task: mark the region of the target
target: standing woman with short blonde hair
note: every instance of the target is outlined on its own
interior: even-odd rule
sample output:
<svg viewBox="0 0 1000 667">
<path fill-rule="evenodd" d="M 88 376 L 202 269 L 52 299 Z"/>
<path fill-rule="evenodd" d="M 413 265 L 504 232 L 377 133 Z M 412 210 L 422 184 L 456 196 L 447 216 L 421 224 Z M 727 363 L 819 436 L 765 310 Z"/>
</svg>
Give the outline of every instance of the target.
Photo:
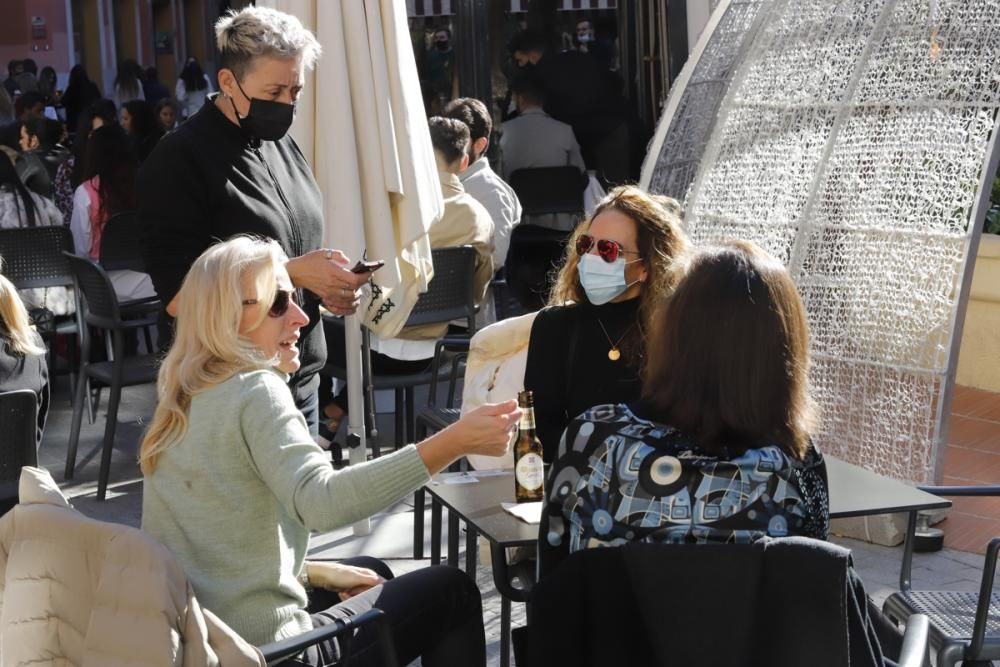
<svg viewBox="0 0 1000 667">
<path fill-rule="evenodd" d="M 321 302 L 335 315 L 355 312 L 367 276 L 348 271 L 348 258 L 336 250 L 321 247 L 323 235 L 322 197 L 308 162 L 288 132 L 294 118 L 296 100 L 321 51 L 318 41 L 294 16 L 268 8 L 251 6 L 224 16 L 216 23 L 216 39 L 219 52 L 218 89 L 194 115 L 159 142 L 141 168 L 137 181 L 139 220 L 147 226 L 146 262 L 156 290 L 171 317 L 177 312 L 176 297 L 187 270 L 198 256 L 215 241 L 245 232 L 276 240 L 289 258 L 286 267 L 294 286 L 300 293 L 309 322 L 302 331 L 302 366 L 288 382 L 314 436 L 318 430 L 318 373 L 325 363 L 326 352 L 319 311 Z"/>
</svg>

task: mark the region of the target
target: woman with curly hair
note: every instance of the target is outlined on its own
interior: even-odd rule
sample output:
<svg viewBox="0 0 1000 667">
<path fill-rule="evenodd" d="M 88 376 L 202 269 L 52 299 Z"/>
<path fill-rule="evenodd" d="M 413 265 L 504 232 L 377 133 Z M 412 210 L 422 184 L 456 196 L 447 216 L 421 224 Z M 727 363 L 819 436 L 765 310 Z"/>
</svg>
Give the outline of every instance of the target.
<svg viewBox="0 0 1000 667">
<path fill-rule="evenodd" d="M 578 226 L 568 243 L 566 257 L 550 295 L 549 307 L 539 312 L 532 326 L 523 387 L 534 392 L 536 423 L 547 463 L 555 456 L 560 437 L 571 419 L 594 404 L 632 401 L 640 394 L 640 371 L 648 323 L 656 304 L 671 292 L 675 282 L 674 264 L 688 254 L 688 241 L 680 225 L 681 206 L 673 199 L 651 195 L 634 186 L 621 186 L 611 191 L 598 205 L 590 217 Z"/>
</svg>

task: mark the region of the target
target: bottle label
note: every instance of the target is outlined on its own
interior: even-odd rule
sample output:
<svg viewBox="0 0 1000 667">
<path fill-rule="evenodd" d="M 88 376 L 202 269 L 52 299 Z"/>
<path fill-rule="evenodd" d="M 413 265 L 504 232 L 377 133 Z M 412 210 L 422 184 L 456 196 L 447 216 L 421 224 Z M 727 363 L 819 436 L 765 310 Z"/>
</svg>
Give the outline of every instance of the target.
<svg viewBox="0 0 1000 667">
<path fill-rule="evenodd" d="M 533 491 L 542 487 L 544 474 L 543 461 L 539 455 L 534 453 L 527 453 L 518 460 L 515 470 L 515 474 L 518 484 L 528 491 Z"/>
</svg>

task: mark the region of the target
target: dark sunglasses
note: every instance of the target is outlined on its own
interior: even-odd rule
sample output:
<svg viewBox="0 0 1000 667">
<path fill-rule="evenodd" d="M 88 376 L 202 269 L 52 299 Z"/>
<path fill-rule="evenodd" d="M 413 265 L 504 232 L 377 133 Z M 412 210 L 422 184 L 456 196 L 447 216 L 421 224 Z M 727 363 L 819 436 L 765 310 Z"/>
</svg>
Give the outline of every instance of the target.
<svg viewBox="0 0 1000 667">
<path fill-rule="evenodd" d="M 596 245 L 598 254 L 606 263 L 614 263 L 622 253 L 629 254 L 640 254 L 636 251 L 626 251 L 617 241 L 605 239 L 597 239 L 587 234 L 581 234 L 576 241 L 576 251 L 578 255 L 582 256 L 590 252 L 592 248 Z"/>
<path fill-rule="evenodd" d="M 277 290 L 275 297 L 268 311 L 268 316 L 274 318 L 283 317 L 288 310 L 290 303 L 294 303 L 300 305 L 298 296 L 296 290 Z M 258 299 L 247 299 L 242 301 L 242 305 L 255 305 L 260 303 Z"/>
</svg>

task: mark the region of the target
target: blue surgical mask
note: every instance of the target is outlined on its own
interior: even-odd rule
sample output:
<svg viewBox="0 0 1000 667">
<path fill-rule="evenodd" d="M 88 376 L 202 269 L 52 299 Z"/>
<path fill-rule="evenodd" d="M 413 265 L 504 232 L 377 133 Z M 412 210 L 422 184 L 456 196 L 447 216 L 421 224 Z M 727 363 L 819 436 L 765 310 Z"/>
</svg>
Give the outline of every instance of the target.
<svg viewBox="0 0 1000 667">
<path fill-rule="evenodd" d="M 582 256 L 578 264 L 578 271 L 581 284 L 591 304 L 596 305 L 603 305 L 613 300 L 639 281 L 626 282 L 625 273 L 626 262 L 623 257 L 619 257 L 615 262 L 607 263 L 597 255 L 588 253 Z"/>
</svg>

